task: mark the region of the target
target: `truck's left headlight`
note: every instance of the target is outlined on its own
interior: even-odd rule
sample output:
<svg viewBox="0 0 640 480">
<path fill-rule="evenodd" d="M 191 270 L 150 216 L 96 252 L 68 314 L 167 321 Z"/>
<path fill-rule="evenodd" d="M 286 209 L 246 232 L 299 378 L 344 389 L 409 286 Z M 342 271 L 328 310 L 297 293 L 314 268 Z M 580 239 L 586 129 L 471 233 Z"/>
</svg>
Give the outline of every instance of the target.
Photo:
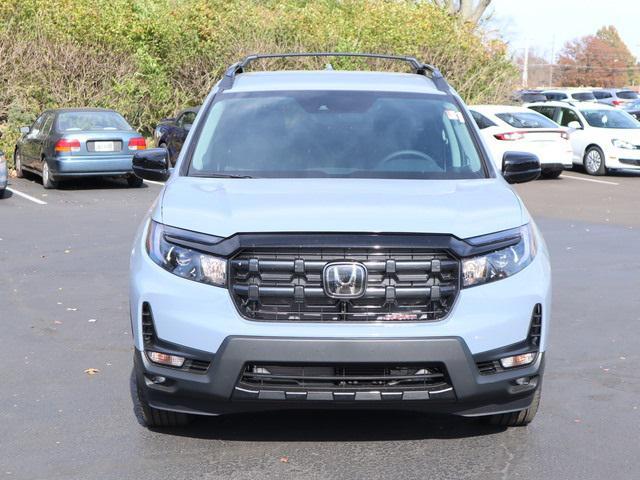
<svg viewBox="0 0 640 480">
<path fill-rule="evenodd" d="M 463 287 L 471 287 L 491 282 L 505 278 L 515 274 L 523 269 L 532 262 L 537 252 L 537 247 L 535 235 L 530 224 L 520 227 L 520 237 L 518 242 L 508 247 L 488 253 L 484 255 L 463 259 L 462 263 L 463 281 Z"/>
<path fill-rule="evenodd" d="M 217 257 L 172 243 L 166 238 L 163 226 L 157 222 L 151 221 L 149 227 L 146 243 L 146 249 L 151 259 L 157 264 L 166 270 L 180 277 L 198 282 L 221 287 L 226 287 L 227 262 L 225 258 Z"/>
</svg>

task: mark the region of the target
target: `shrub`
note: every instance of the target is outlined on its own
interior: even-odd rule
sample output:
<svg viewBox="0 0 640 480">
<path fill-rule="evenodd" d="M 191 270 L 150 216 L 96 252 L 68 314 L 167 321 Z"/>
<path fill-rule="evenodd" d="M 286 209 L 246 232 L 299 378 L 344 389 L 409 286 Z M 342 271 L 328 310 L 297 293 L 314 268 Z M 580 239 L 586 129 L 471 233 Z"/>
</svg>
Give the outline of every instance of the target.
<svg viewBox="0 0 640 480">
<path fill-rule="evenodd" d="M 1 0 L 0 8 L 0 126 L 5 132 L 0 144 L 7 154 L 12 152 L 18 125 L 33 119 L 42 109 L 63 106 L 99 106 L 117 109 L 137 128 L 148 135 L 159 118 L 171 115 L 184 106 L 199 104 L 228 65 L 247 54 L 258 52 L 313 51 L 354 51 L 413 55 L 437 65 L 467 102 L 486 102 L 506 97 L 516 77 L 516 70 L 507 56 L 504 42 L 486 39 L 483 34 L 429 2 L 369 0 L 73 0 Z M 356 59 L 331 59 L 334 68 L 398 68 L 386 62 L 368 62 Z M 323 61 L 297 60 L 304 67 L 322 66 Z M 293 66 L 293 62 L 274 62 L 278 65 Z"/>
</svg>

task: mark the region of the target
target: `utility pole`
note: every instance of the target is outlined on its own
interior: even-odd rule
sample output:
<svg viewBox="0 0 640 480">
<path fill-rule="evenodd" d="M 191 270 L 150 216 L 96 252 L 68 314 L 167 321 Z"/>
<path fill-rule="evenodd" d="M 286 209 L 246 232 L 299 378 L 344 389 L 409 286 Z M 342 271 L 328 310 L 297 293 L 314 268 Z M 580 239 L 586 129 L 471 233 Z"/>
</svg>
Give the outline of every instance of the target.
<svg viewBox="0 0 640 480">
<path fill-rule="evenodd" d="M 529 43 L 528 39 L 526 40 L 525 49 L 523 66 L 522 81 L 522 87 L 527 89 L 528 85 L 528 74 L 529 52 Z"/>
<path fill-rule="evenodd" d="M 551 55 L 549 67 L 549 72 L 548 87 L 552 87 L 553 85 L 553 70 L 555 62 L 555 33 L 552 37 Z"/>
</svg>

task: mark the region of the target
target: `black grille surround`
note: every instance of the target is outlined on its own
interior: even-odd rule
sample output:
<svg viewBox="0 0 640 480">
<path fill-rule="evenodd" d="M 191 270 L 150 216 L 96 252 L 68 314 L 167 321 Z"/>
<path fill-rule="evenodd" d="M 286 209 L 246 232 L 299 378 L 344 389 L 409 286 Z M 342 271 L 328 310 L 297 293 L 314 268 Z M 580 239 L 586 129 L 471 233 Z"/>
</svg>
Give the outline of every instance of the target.
<svg viewBox="0 0 640 480">
<path fill-rule="evenodd" d="M 424 400 L 432 399 L 454 400 L 456 397 L 445 367 L 440 363 L 418 364 L 293 364 L 289 363 L 281 364 L 247 363 L 234 390 L 234 396 L 241 399 L 272 400 Z"/>
<path fill-rule="evenodd" d="M 241 249 L 229 261 L 229 291 L 237 309 L 243 317 L 250 320 L 279 322 L 294 321 L 302 322 L 425 321 L 440 320 L 447 315 L 454 303 L 460 288 L 460 264 L 457 258 L 444 250 L 406 248 L 362 247 L 253 247 Z M 323 271 L 326 265 L 335 262 L 355 262 L 363 264 L 367 271 L 367 287 L 363 296 L 356 299 L 338 299 L 327 296 L 323 283 Z"/>
</svg>

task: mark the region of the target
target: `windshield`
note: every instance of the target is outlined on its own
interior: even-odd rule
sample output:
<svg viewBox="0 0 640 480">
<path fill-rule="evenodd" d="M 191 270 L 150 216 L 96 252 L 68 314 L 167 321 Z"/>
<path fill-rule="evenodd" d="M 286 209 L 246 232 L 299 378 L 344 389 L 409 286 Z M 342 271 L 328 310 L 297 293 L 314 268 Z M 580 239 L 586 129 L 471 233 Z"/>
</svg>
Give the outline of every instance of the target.
<svg viewBox="0 0 640 480">
<path fill-rule="evenodd" d="M 511 126 L 518 128 L 558 128 L 557 124 L 541 114 L 532 111 L 530 112 L 518 112 L 498 113 L 496 116 Z"/>
<path fill-rule="evenodd" d="M 93 111 L 83 111 L 81 112 L 64 112 L 59 114 L 57 119 L 56 130 L 60 132 L 87 131 L 131 130 L 131 128 L 124 118 L 119 114 L 115 112 Z"/>
<path fill-rule="evenodd" d="M 640 128 L 640 123 L 627 113 L 619 110 L 615 110 L 581 110 L 587 122 L 590 126 L 600 128 L 623 129 L 635 129 Z"/>
<path fill-rule="evenodd" d="M 429 179 L 459 179 L 484 178 L 486 174 L 462 114 L 444 95 L 411 94 L 379 92 L 316 91 L 225 93 L 211 107 L 192 158 L 188 175 L 197 176 L 232 175 L 279 178 L 319 178 L 323 177 Z"/>
</svg>

